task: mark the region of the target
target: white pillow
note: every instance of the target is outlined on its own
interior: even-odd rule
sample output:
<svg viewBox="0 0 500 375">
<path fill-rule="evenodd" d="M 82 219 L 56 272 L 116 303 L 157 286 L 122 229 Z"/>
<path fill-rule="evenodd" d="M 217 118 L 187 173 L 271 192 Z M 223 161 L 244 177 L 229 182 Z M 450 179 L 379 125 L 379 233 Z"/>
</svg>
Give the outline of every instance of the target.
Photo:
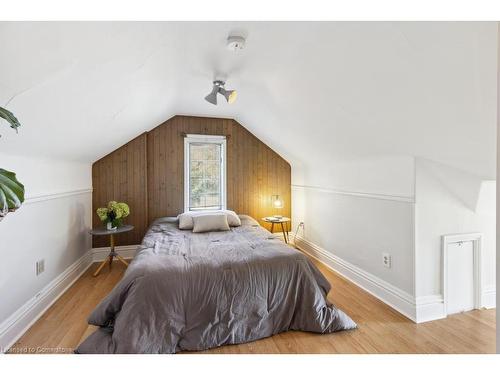
<svg viewBox="0 0 500 375">
<path fill-rule="evenodd" d="M 179 229 L 186 230 L 190 229 L 189 230 L 193 229 L 193 216 L 197 213 L 191 212 L 186 212 L 184 213 L 183 213 L 178 216 L 179 224 Z"/>
<path fill-rule="evenodd" d="M 226 214 L 229 226 L 241 226 L 241 221 L 237 214 L 233 211 L 227 210 L 219 210 L 217 211 L 191 211 L 183 213 L 178 216 L 179 224 L 179 229 L 185 230 L 189 230 L 193 229 L 194 224 L 193 217 L 211 214 Z"/>
<path fill-rule="evenodd" d="M 227 217 L 227 219 L 229 226 L 235 227 L 237 226 L 241 226 L 241 221 L 239 217 L 234 211 L 228 210 L 222 210 L 221 212 L 225 213 Z"/>
<path fill-rule="evenodd" d="M 209 214 L 193 216 L 194 227 L 193 228 L 193 233 L 198 233 L 214 231 L 229 231 L 230 229 L 228 222 L 227 217 L 224 213 L 218 213 L 216 214 Z"/>
</svg>

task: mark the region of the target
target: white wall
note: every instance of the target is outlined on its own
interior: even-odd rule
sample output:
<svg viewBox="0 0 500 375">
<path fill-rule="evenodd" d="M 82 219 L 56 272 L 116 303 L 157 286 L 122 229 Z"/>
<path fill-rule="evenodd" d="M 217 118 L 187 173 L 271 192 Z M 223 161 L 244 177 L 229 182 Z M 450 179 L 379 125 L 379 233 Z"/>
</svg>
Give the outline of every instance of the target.
<svg viewBox="0 0 500 375">
<path fill-rule="evenodd" d="M 497 176 L 500 176 L 500 151 L 499 147 L 500 143 L 500 29 L 498 21 L 497 24 L 497 93 L 497 105 L 496 109 L 497 131 L 497 159 L 496 157 L 497 165 Z M 497 247 L 496 252 L 497 258 L 496 268 L 497 274 L 500 274 L 500 253 L 499 249 L 500 239 L 500 220 L 498 220 L 496 225 L 497 233 L 496 237 L 497 239 Z M 496 332 L 496 352 L 500 354 L 500 325 L 497 325 Z M 497 207 L 496 209 L 497 217 L 500 213 L 500 189 L 497 184 L 496 200 L 497 198 Z M 496 289 L 500 291 L 500 277 L 496 277 Z M 500 310 L 497 308 L 496 322 L 500 322 Z M 500 297 L 497 293 L 497 306 L 500 305 Z"/>
<path fill-rule="evenodd" d="M 19 179 L 25 186 L 25 195 L 27 199 L 31 199 L 47 195 L 83 189 L 90 189 L 92 186 L 91 173 L 91 164 L 89 163 L 66 161 L 62 161 L 55 159 L 37 157 L 35 158 L 9 154 L 4 154 L 0 153 L 0 164 L 2 168 L 14 171 Z"/>
<path fill-rule="evenodd" d="M 0 223 L 0 253 L 2 257 L 0 264 L 0 331 L 9 329 L 4 322 L 9 321 L 15 322 L 13 315 L 28 301 L 33 298 L 48 284 L 63 273 L 67 268 L 84 255 L 91 247 L 90 237 L 88 231 L 91 226 L 91 165 L 86 163 L 64 162 L 53 160 L 0 154 L 0 167 L 17 172 L 18 179 L 26 186 L 26 201 L 18 211 L 8 214 Z M 45 272 L 37 277 L 35 273 L 35 262 L 40 259 L 45 259 Z M 0 341 L 0 346 L 7 344 Z M 4 333 L 0 332 L 0 340 Z"/>
<path fill-rule="evenodd" d="M 300 185 L 295 183 L 292 187 L 293 222 L 296 226 L 302 220 L 305 224 L 304 231 L 300 230 L 298 234 L 326 251 L 371 275 L 388 283 L 396 289 L 410 295 L 414 295 L 413 212 L 414 170 L 414 159 L 410 157 L 392 156 L 386 156 L 375 158 L 350 160 L 339 163 L 329 162 L 316 167 L 302 171 L 304 184 Z M 383 267 L 382 252 L 389 252 L 392 257 L 392 268 Z"/>
<path fill-rule="evenodd" d="M 495 211 L 496 203 L 496 181 L 482 181 L 478 190 L 475 207 L 471 209 L 470 204 L 463 200 L 462 188 L 476 180 L 477 176 L 457 173 L 452 174 L 436 172 L 440 169 L 449 169 L 444 166 L 417 159 L 416 168 L 416 294 L 417 301 L 428 301 L 427 310 L 422 312 L 421 320 L 426 320 L 443 316 L 444 312 L 442 297 L 442 263 L 441 236 L 447 234 L 453 234 L 479 232 L 483 233 L 481 274 L 482 298 L 485 307 L 495 307 L 495 291 L 496 227 L 496 215 Z M 448 180 L 443 180 L 444 176 L 453 175 L 454 177 Z M 462 180 L 455 178 L 460 175 Z M 420 314 L 417 308 L 417 316 Z"/>
<path fill-rule="evenodd" d="M 332 254 L 333 263 L 347 263 L 348 267 L 356 268 L 359 275 L 359 284 L 380 297 L 384 297 L 381 293 L 397 294 L 402 312 L 418 321 L 423 321 L 442 317 L 443 311 L 441 276 L 441 235 L 453 233 L 483 232 L 482 265 L 483 300 L 488 308 L 495 306 L 495 248 L 496 244 L 495 181 L 484 181 L 479 177 L 442 164 L 419 158 L 395 156 L 386 156 L 367 160 L 359 159 L 341 163 L 330 162 L 311 168 L 304 167 L 300 171 L 300 178 L 293 179 L 292 196 L 294 232 L 298 223 L 304 221 L 305 228 L 297 233 L 302 239 L 322 249 L 322 254 Z M 393 265 L 388 269 L 382 265 L 382 252 L 390 253 Z M 384 284 L 385 291 L 381 290 L 377 284 Z"/>
<path fill-rule="evenodd" d="M 338 159 L 316 160 L 312 157 L 306 160 L 301 172 L 303 184 L 307 186 L 356 193 L 365 193 L 375 195 L 388 196 L 388 198 L 406 198 L 413 199 L 414 193 L 414 158 L 410 156 L 396 155 L 374 155 L 367 157 L 354 157 Z"/>
<path fill-rule="evenodd" d="M 299 232 L 304 238 L 345 261 L 375 276 L 412 295 L 413 291 L 413 209 L 412 203 L 367 197 L 363 197 L 313 189 L 293 188 L 292 192 L 294 209 L 293 222 L 296 224 L 302 220 L 305 224 L 305 230 Z M 382 265 L 382 252 L 389 252 L 392 257 L 392 268 L 387 268 Z M 307 207 L 301 213 L 297 209 L 299 205 Z"/>
</svg>

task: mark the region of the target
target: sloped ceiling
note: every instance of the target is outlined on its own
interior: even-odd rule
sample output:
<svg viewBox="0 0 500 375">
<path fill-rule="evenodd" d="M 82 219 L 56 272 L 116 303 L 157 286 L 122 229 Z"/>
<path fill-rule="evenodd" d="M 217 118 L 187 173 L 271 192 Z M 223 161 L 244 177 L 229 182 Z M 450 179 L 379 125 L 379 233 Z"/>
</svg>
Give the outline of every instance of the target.
<svg viewBox="0 0 500 375">
<path fill-rule="evenodd" d="M 140 133 L 154 127 L 175 114 L 233 117 L 291 162 L 310 165 L 338 159 L 390 155 L 413 155 L 437 161 L 489 179 L 495 177 L 496 91 L 496 23 L 421 23 L 349 22 L 325 23 L 152 22 L 1 23 L 0 28 L 0 105 L 12 110 L 23 124 L 18 136 L 1 125 L 0 152 L 93 162 Z M 227 77 L 227 87 L 239 89 L 239 98 L 235 104 L 214 106 L 203 100 L 215 75 Z M 225 50 L 225 39 L 231 31 L 247 35 L 247 47 L 238 54 Z"/>
</svg>

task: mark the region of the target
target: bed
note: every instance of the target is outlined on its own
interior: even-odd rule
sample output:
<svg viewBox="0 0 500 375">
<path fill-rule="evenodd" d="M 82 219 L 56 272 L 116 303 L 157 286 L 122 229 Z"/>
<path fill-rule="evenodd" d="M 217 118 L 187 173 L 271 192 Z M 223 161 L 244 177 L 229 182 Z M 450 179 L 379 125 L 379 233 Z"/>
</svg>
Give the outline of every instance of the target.
<svg viewBox="0 0 500 375">
<path fill-rule="evenodd" d="M 354 321 L 342 311 L 327 301 L 326 296 L 330 289 L 329 283 L 305 255 L 280 241 L 248 216 L 240 215 L 242 225 L 223 232 L 194 233 L 179 229 L 176 220 L 172 218 L 159 219 L 151 225 L 136 255 L 121 280 L 108 296 L 91 313 L 88 323 L 100 327 L 78 346 L 75 353 L 173 353 L 181 351 L 196 351 L 228 344 L 236 344 L 252 341 L 290 330 L 297 330 L 324 333 L 356 328 Z"/>
</svg>

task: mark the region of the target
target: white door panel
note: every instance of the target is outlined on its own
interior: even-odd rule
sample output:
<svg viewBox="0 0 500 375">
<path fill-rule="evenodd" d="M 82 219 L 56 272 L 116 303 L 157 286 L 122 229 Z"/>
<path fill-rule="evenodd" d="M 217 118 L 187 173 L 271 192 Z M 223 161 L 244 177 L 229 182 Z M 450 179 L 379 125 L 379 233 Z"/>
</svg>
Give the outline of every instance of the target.
<svg viewBox="0 0 500 375">
<path fill-rule="evenodd" d="M 474 264 L 473 241 L 467 241 L 463 242 L 451 243 L 448 246 L 448 265 L 447 280 L 448 290 L 447 313 L 452 314 L 467 311 L 474 309 Z"/>
</svg>

